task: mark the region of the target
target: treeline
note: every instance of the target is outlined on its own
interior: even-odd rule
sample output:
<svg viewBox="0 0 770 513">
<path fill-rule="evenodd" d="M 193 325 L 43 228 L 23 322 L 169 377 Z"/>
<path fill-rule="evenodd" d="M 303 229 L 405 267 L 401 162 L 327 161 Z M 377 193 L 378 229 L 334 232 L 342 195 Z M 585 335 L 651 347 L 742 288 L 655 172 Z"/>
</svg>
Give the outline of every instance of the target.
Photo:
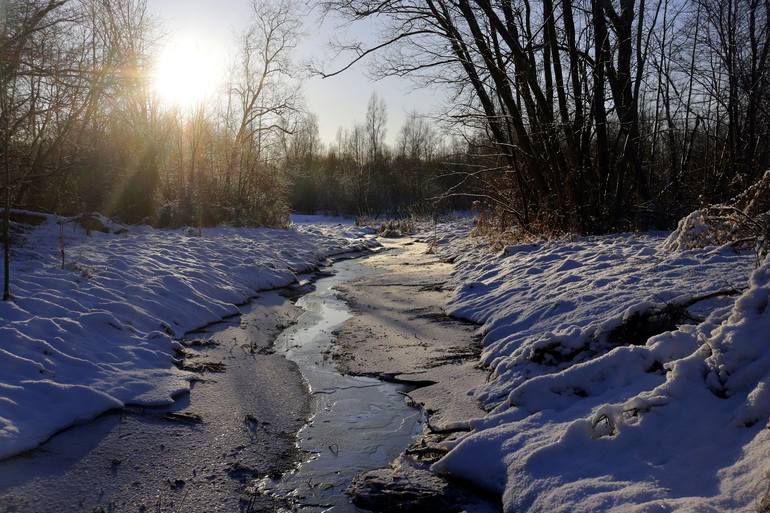
<svg viewBox="0 0 770 513">
<path fill-rule="evenodd" d="M 390 146 L 386 142 L 387 108 L 382 99 L 373 93 L 368 103 L 364 120 L 351 127 L 339 129 L 334 143 L 324 147 L 319 140 L 317 120 L 313 115 L 304 118 L 293 133 L 287 136 L 285 171 L 292 210 L 304 213 L 319 212 L 366 217 L 416 215 L 430 215 L 441 211 L 469 207 L 468 201 L 460 196 L 445 197 L 444 193 L 457 181 L 448 170 L 453 160 L 459 158 L 466 150 L 466 146 L 443 136 L 428 119 L 414 112 L 410 113 Z"/>
<path fill-rule="evenodd" d="M 2 3 L 0 54 L 0 153 L 5 205 L 67 213 L 98 210 L 128 222 L 150 222 L 159 226 L 198 225 L 226 222 L 237 224 L 284 224 L 290 209 L 372 215 L 433 208 L 469 197 L 503 228 L 514 225 L 529 231 L 595 231 L 668 226 L 692 208 L 727 200 L 753 183 L 770 164 L 770 29 L 770 0 L 442 0 L 377 2 L 368 0 L 322 1 L 323 8 L 356 21 L 371 17 L 388 21 L 372 52 L 356 41 L 339 49 L 354 52 L 353 61 L 375 54 L 375 71 L 383 75 L 408 75 L 453 92 L 437 132 L 424 118 L 412 115 L 390 146 L 385 144 L 385 106 L 374 97 L 362 122 L 342 130 L 334 143 L 323 148 L 318 139 L 316 119 L 304 113 L 291 55 L 301 25 L 289 0 L 254 1 L 251 27 L 240 37 L 240 50 L 221 95 L 194 108 L 170 109 L 155 98 L 147 80 L 157 37 L 144 0 L 8 0 Z"/>
<path fill-rule="evenodd" d="M 285 224 L 288 212 L 285 185 L 280 175 L 283 134 L 290 133 L 301 114 L 297 82 L 293 81 L 290 54 L 295 45 L 300 24 L 289 2 L 253 2 L 251 27 L 240 36 L 239 52 L 221 95 L 194 106 L 176 107 L 165 105 L 152 90 L 152 65 L 157 48 L 154 24 L 144 0 L 12 0 L 3 2 L 0 83 L 0 164 L 5 178 L 2 184 L 6 205 L 69 214 L 86 211 L 100 211 L 129 223 L 147 222 L 162 226 L 211 224 L 225 221 L 237 224 Z"/>
<path fill-rule="evenodd" d="M 341 130 L 336 142 L 324 148 L 320 141 L 315 117 L 304 112 L 297 71 L 291 59 L 301 25 L 290 0 L 253 1 L 251 26 L 239 37 L 238 52 L 221 92 L 193 106 L 165 105 L 152 89 L 152 68 L 158 49 L 155 21 L 149 16 L 146 0 L 11 0 L 3 3 L 0 84 L 0 161 L 4 176 L 2 188 L 6 205 L 64 214 L 98 211 L 128 223 L 147 223 L 163 227 L 210 225 L 223 222 L 239 225 L 285 225 L 291 209 L 305 212 L 324 211 L 344 214 L 371 215 L 433 209 L 432 199 L 442 190 L 441 165 L 449 151 L 434 128 L 417 114 L 410 116 L 392 148 L 385 144 L 386 107 L 381 100 L 373 96 L 364 121 L 348 130 Z"/>
<path fill-rule="evenodd" d="M 532 231 L 553 230 L 592 232 L 631 228 L 668 227 L 682 214 L 701 205 L 725 201 L 754 182 L 770 164 L 770 0 L 442 0 L 408 1 L 333 0 L 323 2 L 326 10 L 345 16 L 353 23 L 370 17 L 391 20 L 370 50 L 357 41 L 339 47 L 357 61 L 374 54 L 376 70 L 383 75 L 413 75 L 430 83 L 447 85 L 456 92 L 446 118 L 475 139 L 476 166 L 469 168 L 465 176 L 476 184 L 478 197 L 501 226 L 515 225 Z"/>
</svg>

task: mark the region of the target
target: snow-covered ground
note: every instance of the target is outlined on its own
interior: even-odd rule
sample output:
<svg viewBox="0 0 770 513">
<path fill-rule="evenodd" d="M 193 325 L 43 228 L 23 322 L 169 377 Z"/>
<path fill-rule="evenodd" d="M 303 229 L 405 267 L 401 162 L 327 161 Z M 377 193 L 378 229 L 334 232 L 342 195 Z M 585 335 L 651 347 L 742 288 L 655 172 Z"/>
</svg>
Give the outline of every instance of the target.
<svg viewBox="0 0 770 513">
<path fill-rule="evenodd" d="M 355 224 L 355 219 L 341 216 L 320 214 L 292 214 L 290 217 L 291 224 L 296 224 L 337 225 L 350 226 Z"/>
<path fill-rule="evenodd" d="M 770 261 L 755 268 L 755 254 L 737 253 L 728 246 L 693 249 L 666 240 L 666 234 L 622 234 L 509 246 L 501 252 L 490 252 L 482 240 L 464 237 L 472 221 L 465 219 L 437 226 L 439 252 L 455 261 L 454 290 L 446 309 L 453 315 L 480 323 L 484 338 L 483 363 L 493 370 L 488 382 L 472 392 L 490 412 L 468 422 L 472 428 L 433 469 L 462 477 L 501 495 L 506 512 L 575 512 L 766 511 L 770 509 L 770 286 Z M 190 376 L 174 367 L 176 336 L 231 314 L 256 291 L 287 285 L 330 255 L 373 246 L 365 230 L 337 218 L 296 217 L 291 230 L 228 228 L 171 231 L 132 226 L 125 232 L 105 221 L 111 233 L 93 232 L 90 236 L 74 221 L 64 224 L 64 269 L 61 265 L 59 224 L 54 217 L 24 234 L 14 256 L 14 302 L 0 304 L 0 458 L 34 447 L 59 429 L 124 404 L 168 404 L 176 394 L 188 389 Z"/>
<path fill-rule="evenodd" d="M 505 512 L 571 512 L 767 511 L 770 506 L 770 431 L 767 427 L 770 409 L 770 261 L 754 270 L 755 257 L 723 246 L 674 252 L 675 244 L 665 244 L 665 234 L 625 234 L 510 246 L 498 253 L 490 253 L 479 240 L 461 238 L 468 224 L 439 225 L 439 251 L 455 260 L 454 292 L 447 309 L 451 314 L 480 323 L 485 334 L 482 361 L 493 369 L 489 382 L 472 392 L 491 412 L 470 422 L 472 429 L 433 469 L 461 477 L 502 495 Z"/>
<path fill-rule="evenodd" d="M 289 230 L 222 227 L 198 230 L 157 230 L 147 227 L 129 227 L 126 231 L 102 218 L 110 233 L 94 231 L 89 235 L 74 221 L 66 222 L 62 233 L 56 218 L 50 215 L 44 223 L 25 232 L 16 248 L 12 264 L 14 302 L 0 302 L 0 459 L 34 447 L 59 430 L 125 404 L 157 405 L 170 403 L 174 396 L 189 389 L 189 375 L 174 366 L 176 336 L 238 312 L 238 307 L 258 291 L 284 286 L 296 281 L 296 274 L 313 269 L 327 257 L 376 245 L 365 229 L 328 223 L 296 224 Z M 62 235 L 65 255 L 62 269 L 60 252 Z"/>
</svg>

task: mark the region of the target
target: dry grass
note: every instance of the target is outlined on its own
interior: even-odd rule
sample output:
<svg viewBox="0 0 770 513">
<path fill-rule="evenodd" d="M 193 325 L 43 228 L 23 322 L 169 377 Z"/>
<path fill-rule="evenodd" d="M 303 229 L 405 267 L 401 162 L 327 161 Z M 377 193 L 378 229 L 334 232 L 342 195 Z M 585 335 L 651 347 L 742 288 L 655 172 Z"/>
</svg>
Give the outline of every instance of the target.
<svg viewBox="0 0 770 513">
<path fill-rule="evenodd" d="M 766 487 L 766 488 L 763 494 L 759 499 L 756 506 L 756 513 L 770 513 L 770 482 Z"/>
<path fill-rule="evenodd" d="M 379 236 L 389 238 L 397 238 L 412 235 L 416 232 L 416 224 L 414 220 L 407 218 L 408 219 L 395 220 L 389 221 L 380 225 L 378 232 Z"/>
</svg>

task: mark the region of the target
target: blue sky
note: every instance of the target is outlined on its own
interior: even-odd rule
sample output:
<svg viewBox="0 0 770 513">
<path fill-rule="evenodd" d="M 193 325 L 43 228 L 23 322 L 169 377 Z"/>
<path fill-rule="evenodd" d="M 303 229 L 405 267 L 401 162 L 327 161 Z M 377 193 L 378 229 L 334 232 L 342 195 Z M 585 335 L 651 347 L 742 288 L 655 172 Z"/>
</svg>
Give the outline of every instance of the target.
<svg viewBox="0 0 770 513">
<path fill-rule="evenodd" d="M 338 127 L 350 127 L 354 122 L 363 120 L 369 95 L 375 90 L 385 101 L 388 108 L 388 140 L 393 142 L 407 113 L 412 110 L 427 114 L 440 105 L 440 96 L 434 91 L 416 88 L 407 79 L 391 78 L 373 82 L 367 75 L 366 64 L 360 64 L 339 76 L 323 79 L 316 77 L 305 78 L 304 93 L 308 110 L 318 114 L 321 137 L 326 143 L 334 141 Z M 249 24 L 250 14 L 250 0 L 148 0 L 148 6 L 160 23 L 160 30 L 169 41 L 175 37 L 194 39 L 219 61 L 229 61 L 234 51 L 235 35 Z M 300 63 L 310 60 L 328 60 L 333 54 L 328 45 L 329 38 L 337 34 L 351 34 L 350 30 L 331 20 L 321 23 L 317 12 L 312 12 L 303 17 L 304 33 L 295 54 L 295 61 Z M 356 33 L 365 38 L 377 31 L 374 23 L 356 28 Z"/>
</svg>

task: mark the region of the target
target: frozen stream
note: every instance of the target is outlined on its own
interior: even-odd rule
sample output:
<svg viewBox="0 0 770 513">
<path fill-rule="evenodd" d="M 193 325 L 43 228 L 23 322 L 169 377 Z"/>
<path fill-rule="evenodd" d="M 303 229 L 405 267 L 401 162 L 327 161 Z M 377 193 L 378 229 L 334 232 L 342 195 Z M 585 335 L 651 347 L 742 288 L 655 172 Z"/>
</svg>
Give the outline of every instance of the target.
<svg viewBox="0 0 770 513">
<path fill-rule="evenodd" d="M 311 457 L 294 472 L 288 474 L 278 481 L 265 480 L 264 489 L 269 493 L 289 498 L 294 509 L 305 512 L 326 511 L 342 512 L 359 511 L 350 502 L 345 490 L 354 476 L 361 472 L 385 466 L 402 452 L 420 429 L 420 413 L 407 405 L 403 393 L 404 387 L 372 378 L 343 375 L 338 372 L 330 354 L 334 341 L 333 331 L 353 315 L 338 295 L 333 288 L 367 271 L 357 260 L 343 260 L 334 265 L 335 275 L 318 280 L 314 291 L 299 299 L 296 305 L 304 310 L 296 324 L 283 332 L 276 341 L 276 350 L 297 364 L 312 394 L 311 419 L 299 434 L 299 447 Z"/>
</svg>

